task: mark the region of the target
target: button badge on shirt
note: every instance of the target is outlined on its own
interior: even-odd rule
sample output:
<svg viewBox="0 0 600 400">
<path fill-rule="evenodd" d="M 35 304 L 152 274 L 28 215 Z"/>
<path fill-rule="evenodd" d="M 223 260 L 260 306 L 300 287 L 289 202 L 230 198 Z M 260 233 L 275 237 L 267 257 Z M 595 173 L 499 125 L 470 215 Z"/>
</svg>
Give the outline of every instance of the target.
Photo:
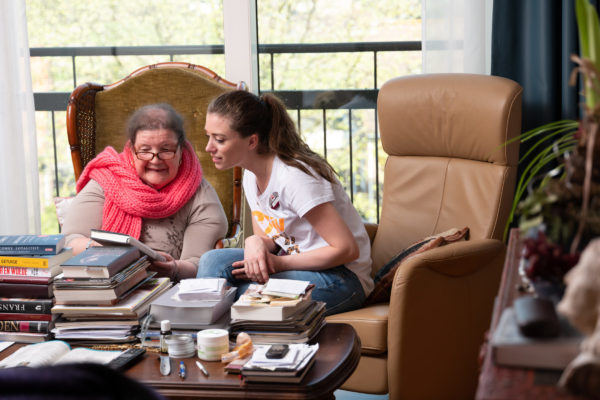
<svg viewBox="0 0 600 400">
<path fill-rule="evenodd" d="M 270 196 L 269 199 L 270 208 L 275 209 L 279 208 L 280 202 L 279 203 L 280 198 L 278 193 L 277 192 L 273 192 Z"/>
</svg>

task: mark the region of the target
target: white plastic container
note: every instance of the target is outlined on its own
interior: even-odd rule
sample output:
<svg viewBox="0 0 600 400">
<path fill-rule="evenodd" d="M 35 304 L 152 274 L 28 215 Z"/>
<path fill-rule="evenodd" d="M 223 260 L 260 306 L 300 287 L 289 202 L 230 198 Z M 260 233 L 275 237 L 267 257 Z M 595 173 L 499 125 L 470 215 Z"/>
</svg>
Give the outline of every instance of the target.
<svg viewBox="0 0 600 400">
<path fill-rule="evenodd" d="M 200 359 L 208 361 L 214 361 L 221 360 L 221 355 L 227 353 L 229 350 L 229 333 L 227 330 L 219 329 L 207 329 L 198 332 L 197 337 L 197 354 Z"/>
</svg>

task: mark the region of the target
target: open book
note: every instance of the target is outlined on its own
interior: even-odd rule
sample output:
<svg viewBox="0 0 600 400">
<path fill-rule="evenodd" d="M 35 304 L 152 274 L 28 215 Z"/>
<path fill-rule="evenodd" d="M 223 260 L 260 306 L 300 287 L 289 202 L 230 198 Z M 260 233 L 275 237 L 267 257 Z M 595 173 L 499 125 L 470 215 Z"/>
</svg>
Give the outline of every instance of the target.
<svg viewBox="0 0 600 400">
<path fill-rule="evenodd" d="M 0 368 L 8 368 L 22 366 L 36 367 L 68 363 L 74 363 L 89 362 L 94 363 L 107 364 L 123 352 L 115 351 L 95 350 L 83 347 L 72 349 L 68 343 L 58 340 L 52 340 L 44 342 L 28 345 L 21 348 L 0 362 Z"/>
<path fill-rule="evenodd" d="M 103 245 L 130 245 L 136 247 L 143 253 L 149 256 L 152 260 L 161 261 L 165 261 L 165 258 L 150 247 L 131 236 L 126 234 L 118 233 L 96 229 L 92 229 L 90 238 Z"/>
</svg>

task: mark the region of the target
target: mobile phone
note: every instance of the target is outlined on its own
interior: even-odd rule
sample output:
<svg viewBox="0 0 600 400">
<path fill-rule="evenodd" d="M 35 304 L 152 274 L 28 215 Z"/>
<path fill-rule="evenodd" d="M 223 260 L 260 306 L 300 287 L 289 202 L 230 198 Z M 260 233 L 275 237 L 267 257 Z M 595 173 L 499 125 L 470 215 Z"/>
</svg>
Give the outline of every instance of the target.
<svg viewBox="0 0 600 400">
<path fill-rule="evenodd" d="M 275 344 L 270 346 L 265 355 L 268 358 L 273 359 L 277 359 L 285 357 L 285 356 L 289 350 L 289 348 L 287 344 Z"/>
</svg>

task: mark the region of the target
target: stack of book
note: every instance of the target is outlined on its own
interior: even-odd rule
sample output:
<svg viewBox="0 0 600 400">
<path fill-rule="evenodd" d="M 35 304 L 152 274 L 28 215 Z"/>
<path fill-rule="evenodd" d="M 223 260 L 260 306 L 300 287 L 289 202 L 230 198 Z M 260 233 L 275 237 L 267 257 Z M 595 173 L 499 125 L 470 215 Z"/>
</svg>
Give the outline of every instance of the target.
<svg viewBox="0 0 600 400">
<path fill-rule="evenodd" d="M 254 344 L 293 343 L 305 343 L 313 339 L 324 325 L 325 303 L 312 300 L 311 295 L 312 288 L 308 282 L 270 278 L 266 285 L 250 285 L 248 289 L 233 305 L 231 309 L 230 337 L 235 338 L 241 331 L 249 334 Z"/>
<path fill-rule="evenodd" d="M 62 307 L 77 307 L 87 309 L 75 317 L 64 312 L 60 313 L 61 317 L 52 331 L 57 339 L 77 342 L 82 341 L 125 342 L 135 340 L 135 335 L 139 329 L 139 316 L 132 313 L 128 316 L 120 315 L 117 319 L 112 315 L 107 316 L 103 313 L 104 309 L 120 305 L 133 295 L 135 291 L 152 278 L 155 273 L 147 271 L 150 262 L 147 255 L 142 255 L 139 249 L 133 246 L 126 245 L 122 246 L 101 246 L 91 247 L 61 264 L 63 273 L 55 279 L 53 286 L 56 306 L 51 311 L 58 314 Z"/>
<path fill-rule="evenodd" d="M 284 356 L 280 358 L 271 358 L 268 353 L 270 346 L 257 346 L 250 360 L 244 364 L 241 370 L 241 374 L 246 382 L 267 382 L 290 383 L 299 383 L 305 376 L 315 360 L 315 355 L 319 347 L 318 344 L 309 345 L 307 344 L 290 344 Z"/>
<path fill-rule="evenodd" d="M 60 234 L 55 235 L 5 235 L 0 237 L 0 340 L 33 343 L 47 340 L 51 337 L 50 333 L 54 319 L 50 311 L 53 304 L 53 280 L 61 271 L 60 264 L 72 257 L 72 250 L 64 248 L 65 236 Z"/>
<path fill-rule="evenodd" d="M 55 305 L 51 310 L 53 314 L 60 315 L 60 319 L 56 321 L 54 331 L 56 339 L 62 339 L 70 342 L 85 343 L 109 342 L 116 343 L 136 341 L 136 334 L 139 330 L 140 322 L 148 313 L 151 301 L 170 288 L 171 284 L 169 278 L 153 278 L 146 280 L 128 295 L 116 304 L 109 306 L 79 305 Z"/>
<path fill-rule="evenodd" d="M 160 324 L 162 320 L 169 320 L 174 334 L 191 334 L 194 338 L 199 330 L 210 329 L 224 329 L 229 325 L 230 319 L 229 311 L 235 297 L 236 288 L 225 285 L 225 279 L 219 278 L 199 278 L 195 279 L 185 279 L 152 301 L 150 308 L 150 316 L 149 329 L 138 336 L 144 335 L 146 346 L 154 347 L 159 345 Z"/>
</svg>

